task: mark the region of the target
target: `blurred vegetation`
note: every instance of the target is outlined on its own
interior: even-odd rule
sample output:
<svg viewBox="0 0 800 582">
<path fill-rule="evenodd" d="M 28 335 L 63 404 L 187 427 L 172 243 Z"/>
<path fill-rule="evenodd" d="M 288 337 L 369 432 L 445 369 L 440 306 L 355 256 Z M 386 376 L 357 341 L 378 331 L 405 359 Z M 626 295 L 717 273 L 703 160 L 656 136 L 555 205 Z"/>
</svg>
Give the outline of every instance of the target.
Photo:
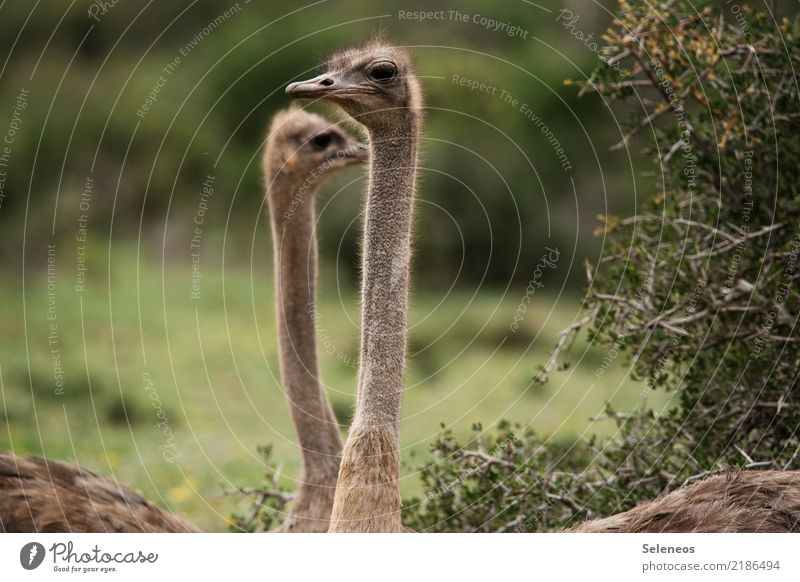
<svg viewBox="0 0 800 582">
<path fill-rule="evenodd" d="M 433 286 L 524 281 L 544 244 L 558 245 L 569 256 L 595 256 L 600 246 L 587 227 L 598 213 L 631 208 L 634 179 L 627 153 L 608 151 L 619 137 L 615 121 L 598 98 L 577 99 L 574 91 L 561 85 L 565 76 L 583 78 L 592 68 L 595 55 L 556 21 L 557 12 L 522 2 L 497 3 L 486 0 L 443 2 L 434 8 L 487 17 L 519 27 L 527 37 L 513 37 L 474 22 L 453 19 L 418 21 L 399 16 L 401 11 L 432 10 L 428 2 L 333 0 L 306 7 L 277 2 L 120 2 L 92 19 L 86 13 L 95 3 L 80 0 L 72 4 L 43 0 L 34 9 L 25 2 L 4 3 L 0 24 L 0 51 L 8 55 L 0 86 L 0 120 L 10 113 L 22 87 L 30 91 L 21 131 L 13 149 L 12 167 L 0 216 L 0 262 L 17 267 L 22 259 L 41 259 L 43 244 L 52 239 L 73 242 L 81 197 L 88 176 L 94 180 L 89 236 L 101 248 L 108 239 L 141 238 L 146 249 L 184 260 L 202 182 L 209 173 L 216 177 L 216 189 L 204 230 L 223 232 L 233 261 L 246 257 L 254 229 L 260 228 L 262 195 L 258 160 L 265 127 L 273 112 L 289 104 L 283 90 L 289 81 L 310 75 L 332 49 L 382 32 L 414 48 L 426 89 L 427 118 L 418 225 L 428 235 L 417 240 L 416 267 L 418 283 Z M 323 259 L 339 260 L 347 282 L 356 280 L 358 230 L 352 224 L 363 184 L 358 181 L 324 210 L 326 240 L 343 244 L 322 245 Z M 525 104 L 540 117 L 566 151 L 573 168 L 564 172 L 546 134 L 520 111 Z M 611 17 L 588 0 L 575 3 L 582 15 L 581 28 L 590 31 Z M 498 88 L 494 96 L 453 83 L 454 75 Z M 564 265 L 559 276 L 574 288 L 581 276 Z M 156 99 L 142 117 L 137 114 L 157 87 Z M 516 107 L 500 98 L 503 90 L 519 101 Z"/>
</svg>

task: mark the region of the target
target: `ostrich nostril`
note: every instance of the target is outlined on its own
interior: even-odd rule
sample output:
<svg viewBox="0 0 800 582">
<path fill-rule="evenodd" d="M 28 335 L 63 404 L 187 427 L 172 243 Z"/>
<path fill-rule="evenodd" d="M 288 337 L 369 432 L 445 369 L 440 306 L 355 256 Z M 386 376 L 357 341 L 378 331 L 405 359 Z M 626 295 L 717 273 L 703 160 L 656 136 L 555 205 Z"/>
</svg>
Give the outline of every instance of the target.
<svg viewBox="0 0 800 582">
<path fill-rule="evenodd" d="M 320 83 L 321 85 L 326 87 L 330 86 L 334 84 L 334 80 L 329 78 L 326 78 L 320 81 Z"/>
</svg>

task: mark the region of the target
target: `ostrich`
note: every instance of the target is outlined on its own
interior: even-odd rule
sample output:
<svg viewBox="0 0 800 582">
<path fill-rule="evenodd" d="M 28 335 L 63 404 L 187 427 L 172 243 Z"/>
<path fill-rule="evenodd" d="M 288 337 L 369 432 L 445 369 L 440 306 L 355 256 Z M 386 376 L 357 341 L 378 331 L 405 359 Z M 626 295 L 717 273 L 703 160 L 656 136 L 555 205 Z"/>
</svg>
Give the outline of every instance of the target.
<svg viewBox="0 0 800 582">
<path fill-rule="evenodd" d="M 294 108 L 276 115 L 267 139 L 264 162 L 275 242 L 276 288 L 281 366 L 285 388 L 303 453 L 303 482 L 293 505 L 293 511 L 281 527 L 281 531 L 327 531 L 341 447 L 341 438 L 327 398 L 318 381 L 312 314 L 316 268 L 316 242 L 313 230 L 313 189 L 310 177 L 315 171 L 317 183 L 335 169 L 367 160 L 366 148 L 321 117 Z M 37 458 L 25 459 L 0 451 L 0 532 L 195 532 L 200 531 L 187 522 L 162 510 L 127 487 L 71 464 Z M 296 197 L 305 183 L 307 200 Z"/>
<path fill-rule="evenodd" d="M 368 160 L 367 149 L 354 138 L 322 117 L 295 107 L 276 114 L 271 125 L 262 162 L 273 238 L 277 325 L 282 382 L 301 449 L 302 472 L 299 490 L 293 502 L 290 514 L 278 530 L 286 532 L 324 532 L 328 529 L 342 446 L 339 428 L 326 393 L 320 381 L 316 350 L 314 317 L 317 264 L 317 244 L 315 228 L 314 195 L 319 182 L 337 169 Z"/>
<path fill-rule="evenodd" d="M 405 367 L 411 231 L 422 101 L 420 89 L 408 52 L 374 41 L 363 47 L 337 53 L 328 63 L 326 72 L 313 79 L 288 85 L 286 92 L 292 97 L 325 99 L 334 103 L 367 128 L 370 138 L 371 159 L 362 258 L 362 285 L 361 354 L 355 414 L 342 454 L 331 519 L 330 532 L 403 532 L 400 518 L 399 471 L 399 426 Z"/>
<path fill-rule="evenodd" d="M 401 532 L 398 464 L 400 407 L 405 367 L 410 245 L 418 143 L 421 127 L 421 92 L 407 51 L 373 41 L 365 46 L 336 53 L 329 61 L 324 73 L 310 80 L 290 84 L 286 91 L 291 97 L 319 99 L 334 103 L 369 130 L 372 151 L 363 250 L 361 366 L 359 376 L 355 417 L 343 451 L 331 520 L 331 532 Z M 797 531 L 800 514 L 800 472 L 756 471 L 709 478 L 621 514 L 581 524 L 573 530 L 588 532 L 687 531 Z"/>
<path fill-rule="evenodd" d="M 652 501 L 644 502 L 628 511 L 608 517 L 587 521 L 572 528 L 570 532 L 587 533 L 654 533 L 665 532 L 746 533 L 785 532 L 800 533 L 800 471 L 736 471 L 725 474 L 713 476 L 679 489 Z"/>
<path fill-rule="evenodd" d="M 35 458 L 24 459 L 9 453 L 0 452 L 0 531 L 10 533 L 114 533 L 119 532 L 136 533 L 140 532 L 153 533 L 163 532 L 180 533 L 199 532 L 194 526 L 178 517 L 164 511 L 129 488 L 115 481 L 101 477 L 72 464 Z"/>
</svg>

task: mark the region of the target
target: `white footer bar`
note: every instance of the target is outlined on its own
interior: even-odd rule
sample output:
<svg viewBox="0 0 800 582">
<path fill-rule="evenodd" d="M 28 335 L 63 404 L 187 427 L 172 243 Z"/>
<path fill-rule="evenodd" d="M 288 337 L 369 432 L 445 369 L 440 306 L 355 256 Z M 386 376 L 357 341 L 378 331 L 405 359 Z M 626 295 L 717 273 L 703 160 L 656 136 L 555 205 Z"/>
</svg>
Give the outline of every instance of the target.
<svg viewBox="0 0 800 582">
<path fill-rule="evenodd" d="M 495 580 L 507 576 L 523 580 L 545 580 L 612 579 L 616 582 L 630 580 L 800 580 L 799 536 L 790 534 L 630 534 L 626 535 L 572 534 L 398 534 L 372 535 L 230 534 L 0 534 L 0 571 L 2 580 L 43 580 L 90 579 L 115 581 L 178 580 L 184 575 L 202 575 L 202 580 L 247 580 L 256 575 L 262 580 L 324 580 L 328 582 L 447 580 Z"/>
</svg>

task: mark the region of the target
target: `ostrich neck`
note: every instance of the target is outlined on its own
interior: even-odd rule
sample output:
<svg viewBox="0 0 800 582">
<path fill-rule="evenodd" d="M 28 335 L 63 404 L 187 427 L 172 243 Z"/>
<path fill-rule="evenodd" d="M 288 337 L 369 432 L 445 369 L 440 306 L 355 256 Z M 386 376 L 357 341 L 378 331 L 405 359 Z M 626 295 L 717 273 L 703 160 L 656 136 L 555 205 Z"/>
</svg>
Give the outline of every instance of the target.
<svg viewBox="0 0 800 582">
<path fill-rule="evenodd" d="M 303 189 L 303 182 L 278 173 L 272 180 L 268 196 L 273 239 L 277 322 L 282 381 L 302 452 L 304 479 L 311 484 L 335 483 L 341 449 L 341 437 L 329 402 L 320 381 L 315 336 L 317 258 L 317 243 L 314 225 L 314 191 L 310 188 Z"/>
<path fill-rule="evenodd" d="M 368 425 L 377 424 L 398 431 L 404 382 L 409 284 L 409 263 L 418 142 L 417 119 L 412 117 L 405 126 L 376 129 L 371 131 L 372 156 L 366 210 L 364 242 L 362 294 L 361 368 L 359 374 L 358 397 L 355 422 Z"/>
</svg>

